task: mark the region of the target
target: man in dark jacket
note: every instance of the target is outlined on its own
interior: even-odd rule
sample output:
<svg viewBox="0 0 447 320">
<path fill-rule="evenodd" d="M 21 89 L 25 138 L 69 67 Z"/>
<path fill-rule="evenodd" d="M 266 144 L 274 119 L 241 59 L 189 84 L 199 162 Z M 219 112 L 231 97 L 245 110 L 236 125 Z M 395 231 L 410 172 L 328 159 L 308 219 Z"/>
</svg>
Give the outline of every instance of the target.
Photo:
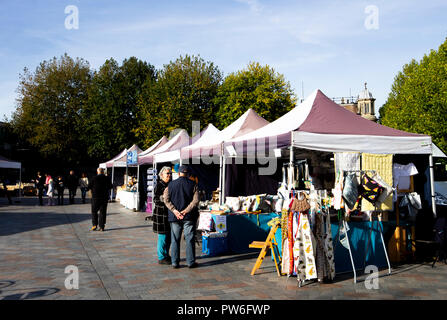
<svg viewBox="0 0 447 320">
<path fill-rule="evenodd" d="M 88 190 L 91 190 L 92 194 L 92 231 L 104 231 L 106 222 L 106 216 L 107 206 L 109 195 L 110 190 L 112 189 L 112 185 L 110 179 L 104 175 L 104 168 L 98 168 L 97 171 L 98 175 L 92 178 L 88 186 Z M 98 226 L 98 209 L 99 211 L 99 229 Z"/>
<path fill-rule="evenodd" d="M 171 259 L 173 268 L 178 268 L 180 259 L 180 242 L 183 228 L 185 233 L 186 249 L 186 261 L 190 269 L 198 266 L 195 260 L 195 225 L 199 215 L 197 206 L 199 202 L 199 196 L 198 187 L 196 183 L 187 178 L 188 168 L 185 166 L 180 166 L 179 171 L 179 178 L 171 182 L 165 190 L 163 196 L 165 205 L 168 209 L 168 217 L 171 227 Z"/>
<path fill-rule="evenodd" d="M 78 178 L 74 175 L 74 171 L 72 170 L 71 170 L 69 175 L 66 180 L 66 185 L 69 191 L 69 202 L 70 204 L 74 204 L 74 200 L 75 198 L 76 192 L 78 185 Z"/>
<path fill-rule="evenodd" d="M 39 201 L 39 205 L 42 206 L 43 206 L 43 196 L 45 184 L 45 177 L 42 176 L 40 172 L 38 172 L 37 175 L 35 182 L 36 187 L 37 189 Z"/>
</svg>

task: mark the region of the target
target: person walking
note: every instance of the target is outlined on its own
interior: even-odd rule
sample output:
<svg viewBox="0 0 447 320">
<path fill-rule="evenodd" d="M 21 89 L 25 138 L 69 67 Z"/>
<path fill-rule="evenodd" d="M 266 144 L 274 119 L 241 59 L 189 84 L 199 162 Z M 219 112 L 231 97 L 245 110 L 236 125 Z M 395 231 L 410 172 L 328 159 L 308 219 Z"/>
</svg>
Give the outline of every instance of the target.
<svg viewBox="0 0 447 320">
<path fill-rule="evenodd" d="M 81 177 L 79 180 L 79 184 L 81 192 L 82 202 L 84 205 L 86 201 L 86 194 L 88 190 L 88 187 L 89 181 L 87 177 L 86 173 L 82 173 Z"/>
<path fill-rule="evenodd" d="M 57 204 L 60 205 L 64 205 L 64 193 L 65 187 L 63 178 L 59 175 L 55 183 L 57 192 Z"/>
<path fill-rule="evenodd" d="M 199 202 L 199 193 L 197 184 L 187 178 L 188 168 L 183 165 L 179 167 L 179 178 L 169 183 L 163 194 L 164 203 L 168 209 L 168 218 L 171 228 L 171 258 L 173 268 L 179 268 L 180 254 L 180 242 L 183 229 L 184 229 L 186 246 L 186 261 L 189 268 L 194 268 L 198 266 L 195 260 L 195 226 L 199 215 L 197 206 Z"/>
<path fill-rule="evenodd" d="M 111 181 L 108 177 L 104 175 L 104 168 L 97 168 L 97 175 L 92 178 L 88 185 L 88 189 L 91 190 L 92 194 L 91 210 L 92 216 L 92 231 L 104 231 L 105 229 L 107 208 L 109 193 L 112 187 Z M 99 212 L 99 221 L 98 218 L 98 210 Z"/>
<path fill-rule="evenodd" d="M 157 183 L 154 190 L 154 210 L 152 219 L 153 221 L 153 231 L 158 234 L 157 248 L 158 262 L 160 264 L 171 264 L 171 258 L 169 255 L 169 250 L 171 243 L 171 230 L 168 218 L 168 210 L 163 200 L 163 195 L 166 188 L 171 180 L 172 173 L 170 167 L 166 166 L 160 170 L 159 175 L 160 179 Z"/>
<path fill-rule="evenodd" d="M 2 179 L 3 191 L 4 189 L 5 196 L 8 200 L 8 202 L 11 206 L 12 203 L 12 200 L 9 192 L 7 186 L 10 183 L 9 180 L 5 177 L 3 175 Z"/>
<path fill-rule="evenodd" d="M 54 206 L 54 189 L 55 185 L 54 181 L 50 175 L 48 175 L 48 189 L 47 193 L 48 199 L 48 206 Z"/>
<path fill-rule="evenodd" d="M 37 172 L 37 176 L 35 181 L 35 185 L 37 189 L 38 193 L 39 205 L 42 206 L 43 206 L 43 196 L 45 184 L 45 180 L 43 176 L 42 176 L 40 172 Z"/>
<path fill-rule="evenodd" d="M 73 170 L 71 170 L 68 177 L 67 178 L 66 185 L 69 191 L 69 202 L 70 204 L 74 204 L 75 202 L 75 198 L 78 185 L 78 179 L 75 175 Z"/>
</svg>

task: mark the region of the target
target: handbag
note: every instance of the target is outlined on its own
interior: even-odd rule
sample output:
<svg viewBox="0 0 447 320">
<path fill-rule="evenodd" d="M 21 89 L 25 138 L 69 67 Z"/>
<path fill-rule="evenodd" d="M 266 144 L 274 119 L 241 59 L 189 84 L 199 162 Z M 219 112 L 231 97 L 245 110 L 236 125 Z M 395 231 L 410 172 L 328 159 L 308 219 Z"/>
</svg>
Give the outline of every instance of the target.
<svg viewBox="0 0 447 320">
<path fill-rule="evenodd" d="M 361 178 L 361 195 L 364 199 L 368 201 L 374 205 L 376 204 L 377 200 L 384 190 L 385 188 L 383 187 L 376 181 L 364 173 Z"/>
<path fill-rule="evenodd" d="M 293 203 L 291 208 L 292 210 L 293 211 L 302 212 L 306 211 L 310 209 L 310 203 L 309 203 L 307 194 L 303 192 L 301 195 L 303 197 L 300 199 L 297 198 L 301 196 L 299 195 L 293 199 Z"/>
</svg>

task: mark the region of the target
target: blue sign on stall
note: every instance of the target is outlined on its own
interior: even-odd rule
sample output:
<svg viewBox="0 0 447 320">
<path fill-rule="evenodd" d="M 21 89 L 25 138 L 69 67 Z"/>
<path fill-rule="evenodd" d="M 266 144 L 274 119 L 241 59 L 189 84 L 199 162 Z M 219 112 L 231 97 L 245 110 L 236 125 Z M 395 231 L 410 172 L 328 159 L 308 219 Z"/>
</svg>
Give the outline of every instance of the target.
<svg viewBox="0 0 447 320">
<path fill-rule="evenodd" d="M 138 155 L 137 151 L 131 151 L 127 152 L 127 164 L 129 165 L 133 165 L 138 163 Z"/>
</svg>

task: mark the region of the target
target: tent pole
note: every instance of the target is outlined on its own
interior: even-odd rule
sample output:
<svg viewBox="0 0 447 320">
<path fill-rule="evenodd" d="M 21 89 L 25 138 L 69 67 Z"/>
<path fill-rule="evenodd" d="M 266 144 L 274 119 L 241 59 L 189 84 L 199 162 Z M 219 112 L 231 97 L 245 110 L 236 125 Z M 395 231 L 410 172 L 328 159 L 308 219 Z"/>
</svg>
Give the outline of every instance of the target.
<svg viewBox="0 0 447 320">
<path fill-rule="evenodd" d="M 223 147 L 221 144 L 221 153 L 219 159 L 219 203 L 221 206 L 222 202 L 222 175 L 223 157 Z"/>
<path fill-rule="evenodd" d="M 140 167 L 141 166 L 137 165 L 137 192 L 136 190 L 137 194 L 137 200 L 138 198 L 137 203 L 137 211 L 139 211 L 140 204 L 139 202 L 140 196 L 139 194 L 140 190 L 139 192 L 140 177 L 139 175 L 140 171 Z"/>
<path fill-rule="evenodd" d="M 430 180 L 431 196 L 432 209 L 434 218 L 438 217 L 437 216 L 436 207 L 435 195 L 434 180 L 434 171 L 433 160 L 433 156 L 431 153 L 429 156 Z"/>
<path fill-rule="evenodd" d="M 293 140 L 293 130 L 291 133 L 291 142 L 289 150 L 290 150 L 289 155 L 289 170 L 292 170 L 293 166 L 294 157 Z M 292 181 L 287 181 L 288 190 L 290 191 L 291 189 Z M 287 176 L 289 179 L 289 175 L 287 172 Z M 288 178 L 287 180 L 289 180 Z"/>
<path fill-rule="evenodd" d="M 111 201 L 113 201 L 114 193 L 114 186 L 113 188 L 114 182 L 114 162 L 112 165 L 112 175 L 111 179 L 112 184 L 111 197 Z"/>
<path fill-rule="evenodd" d="M 21 202 L 22 192 L 22 168 L 20 163 L 19 174 L 19 202 Z"/>
<path fill-rule="evenodd" d="M 226 177 L 225 179 L 226 173 L 225 167 L 226 161 L 225 155 L 223 155 L 223 166 L 222 173 L 223 171 L 222 178 L 222 196 L 220 200 L 221 200 L 221 204 L 222 206 L 225 202 L 225 185 Z"/>
</svg>

